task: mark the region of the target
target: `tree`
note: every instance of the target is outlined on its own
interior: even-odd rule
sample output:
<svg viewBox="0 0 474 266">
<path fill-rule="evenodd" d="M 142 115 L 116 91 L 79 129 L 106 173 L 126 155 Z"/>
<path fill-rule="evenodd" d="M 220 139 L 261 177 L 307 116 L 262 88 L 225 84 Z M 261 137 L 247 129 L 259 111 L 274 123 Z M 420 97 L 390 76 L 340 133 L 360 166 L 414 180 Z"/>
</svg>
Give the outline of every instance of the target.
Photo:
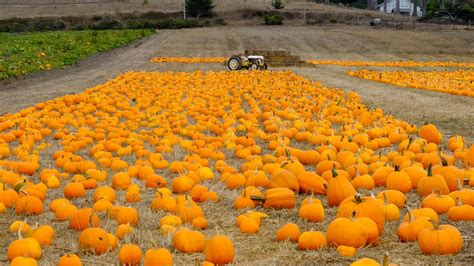
<svg viewBox="0 0 474 266">
<path fill-rule="evenodd" d="M 203 16 L 208 16 L 212 15 L 212 12 L 215 6 L 213 2 L 213 0 L 186 0 L 185 5 L 187 15 L 188 14 L 198 19 Z"/>
<path fill-rule="evenodd" d="M 286 6 L 285 5 L 282 0 L 273 0 L 271 4 L 272 5 L 274 9 L 282 9 Z"/>
</svg>

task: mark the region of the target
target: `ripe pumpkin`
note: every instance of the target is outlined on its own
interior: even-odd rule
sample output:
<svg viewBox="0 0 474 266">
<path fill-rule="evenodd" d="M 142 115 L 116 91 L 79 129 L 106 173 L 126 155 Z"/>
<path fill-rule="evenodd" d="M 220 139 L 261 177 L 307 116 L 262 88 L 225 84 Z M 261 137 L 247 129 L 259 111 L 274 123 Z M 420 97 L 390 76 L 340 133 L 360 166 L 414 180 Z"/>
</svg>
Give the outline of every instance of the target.
<svg viewBox="0 0 474 266">
<path fill-rule="evenodd" d="M 107 252 L 110 246 L 109 237 L 106 231 L 102 229 L 97 227 L 87 228 L 83 230 L 80 234 L 79 239 L 79 245 L 83 250 L 91 252 L 96 255 L 101 255 Z"/>
<path fill-rule="evenodd" d="M 163 248 L 158 248 L 160 249 L 150 249 L 145 253 L 144 264 L 146 266 L 172 266 L 173 264 L 173 258 L 171 254 L 167 249 Z"/>
<path fill-rule="evenodd" d="M 127 265 L 133 266 L 134 265 L 139 265 L 141 261 L 142 256 L 142 252 L 140 248 L 136 245 L 132 244 L 124 244 L 120 249 L 118 256 L 119 256 L 119 260 L 122 264 Z"/>
<path fill-rule="evenodd" d="M 438 225 L 436 222 L 434 228 L 428 228 L 421 231 L 418 237 L 418 243 L 421 250 L 424 254 L 428 254 L 432 255 L 434 254 L 439 255 L 456 254 L 460 251 L 463 246 L 463 240 L 461 234 L 457 228 L 453 226 L 449 225 Z"/>
<path fill-rule="evenodd" d="M 210 239 L 206 242 L 206 246 L 204 251 L 205 259 L 210 262 L 218 265 L 222 265 L 232 263 L 234 256 L 234 249 L 233 242 L 227 237 L 223 235 L 215 235 Z"/>
<path fill-rule="evenodd" d="M 327 241 L 325 236 L 322 232 L 318 231 L 310 231 L 306 232 L 303 232 L 300 236 L 298 240 L 298 248 L 302 250 L 313 250 L 320 249 L 326 246 L 327 246 Z"/>
<path fill-rule="evenodd" d="M 277 241 L 280 241 L 289 240 L 293 242 L 297 242 L 301 234 L 301 232 L 299 228 L 296 224 L 292 223 L 288 223 L 283 226 L 277 231 L 276 236 Z"/>
</svg>

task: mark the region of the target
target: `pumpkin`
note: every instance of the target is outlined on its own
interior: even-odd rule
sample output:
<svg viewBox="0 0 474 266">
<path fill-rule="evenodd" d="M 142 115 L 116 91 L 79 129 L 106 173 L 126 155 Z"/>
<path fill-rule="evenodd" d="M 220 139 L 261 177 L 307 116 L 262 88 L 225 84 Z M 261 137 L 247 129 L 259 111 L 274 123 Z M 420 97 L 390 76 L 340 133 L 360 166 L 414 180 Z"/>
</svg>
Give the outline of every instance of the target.
<svg viewBox="0 0 474 266">
<path fill-rule="evenodd" d="M 430 164 L 427 171 L 427 176 L 423 178 L 422 177 L 418 183 L 417 191 L 419 195 L 424 196 L 430 195 L 434 189 L 439 190 L 441 194 L 445 195 L 449 194 L 449 189 L 444 178 L 440 175 L 436 174 L 432 175 L 432 167 Z"/>
<path fill-rule="evenodd" d="M 67 204 L 59 206 L 55 212 L 55 216 L 58 221 L 60 221 L 69 220 L 72 215 L 77 211 L 77 207 L 71 204 Z"/>
<path fill-rule="evenodd" d="M 280 241 L 289 240 L 293 242 L 297 242 L 301 234 L 301 232 L 299 228 L 296 224 L 292 223 L 288 223 L 283 226 L 277 231 L 276 236 L 277 241 Z"/>
<path fill-rule="evenodd" d="M 201 252 L 205 250 L 206 240 L 203 234 L 198 231 L 191 231 L 186 229 L 182 229 L 175 233 L 172 239 L 173 247 L 177 250 L 184 253 L 190 253 Z"/>
<path fill-rule="evenodd" d="M 325 236 L 322 232 L 318 231 L 309 231 L 307 232 L 303 232 L 298 239 L 298 248 L 302 250 L 313 250 L 320 249 L 326 246 L 327 246 L 327 241 Z"/>
<path fill-rule="evenodd" d="M 355 211 L 350 218 L 337 218 L 330 223 L 327 229 L 326 235 L 328 244 L 336 246 L 342 245 L 349 246 L 356 248 L 362 247 L 366 244 L 368 239 L 368 235 L 367 228 L 361 223 L 355 220 Z"/>
<path fill-rule="evenodd" d="M 274 171 L 272 175 L 272 179 L 270 185 L 270 187 L 275 188 L 288 188 L 294 191 L 298 192 L 299 190 L 299 183 L 296 175 L 292 172 L 283 168 L 279 168 Z"/>
<path fill-rule="evenodd" d="M 383 193 L 384 201 L 383 208 L 384 216 L 386 221 L 396 221 L 400 219 L 400 212 L 398 208 L 395 204 L 391 203 L 389 203 L 388 198 L 385 193 Z"/>
<path fill-rule="evenodd" d="M 127 235 L 133 232 L 135 228 L 127 224 L 121 224 L 117 226 L 116 233 L 115 232 L 116 237 L 120 240 L 124 238 Z"/>
<path fill-rule="evenodd" d="M 436 189 L 433 193 L 425 197 L 422 201 L 422 202 L 421 206 L 425 208 L 430 208 L 436 211 L 436 213 L 440 214 L 448 212 L 448 211 L 451 207 L 455 206 L 455 201 L 450 197 L 446 195 L 442 195 L 440 191 Z"/>
<path fill-rule="evenodd" d="M 418 237 L 418 244 L 421 250 L 424 254 L 435 255 L 439 255 L 456 254 L 460 251 L 463 246 L 463 239 L 460 232 L 456 227 L 449 225 L 439 225 L 435 222 L 434 228 L 428 228 L 421 231 Z"/>
<path fill-rule="evenodd" d="M 127 265 L 139 265 L 141 261 L 142 256 L 142 252 L 140 248 L 136 245 L 132 244 L 124 244 L 120 249 L 118 256 L 119 256 L 119 260 L 122 264 Z"/>
<path fill-rule="evenodd" d="M 16 205 L 17 200 L 18 202 L 19 197 L 18 193 L 14 190 L 12 189 L 8 189 L 6 190 L 0 190 L 0 202 L 3 203 L 6 208 L 10 208 Z"/>
<path fill-rule="evenodd" d="M 346 198 L 340 205 L 337 212 L 336 217 L 341 217 L 350 218 L 355 210 L 356 214 L 356 217 L 367 217 L 373 220 L 377 225 L 380 234 L 384 231 L 385 217 L 384 211 L 379 201 L 371 197 L 363 197 L 359 194 L 354 195 Z"/>
<path fill-rule="evenodd" d="M 26 257 L 35 259 L 39 259 L 42 255 L 42 251 L 41 247 L 39 243 L 36 239 L 29 237 L 23 239 L 20 234 L 19 237 L 20 239 L 15 240 L 8 246 L 7 253 L 8 258 L 11 262 L 14 258 L 19 257 Z"/>
<path fill-rule="evenodd" d="M 423 216 L 415 218 L 411 210 L 407 207 L 408 213 L 408 220 L 401 223 L 397 230 L 397 235 L 401 242 L 407 242 L 416 241 L 421 231 L 427 228 L 433 228 L 432 224 L 429 217 Z"/>
<path fill-rule="evenodd" d="M 336 248 L 338 249 L 336 249 L 339 254 L 340 255 L 344 257 L 351 257 L 355 255 L 357 251 L 354 247 L 344 246 L 345 245 L 341 245 Z"/>
<path fill-rule="evenodd" d="M 259 222 L 258 222 L 254 219 L 247 217 L 243 217 L 239 224 L 239 228 L 241 233 L 252 234 L 257 233 L 259 230 Z"/>
<path fill-rule="evenodd" d="M 129 224 L 132 226 L 137 226 L 139 222 L 139 216 L 138 212 L 135 208 L 129 207 L 123 207 L 121 208 L 120 208 L 117 214 L 117 223 L 120 224 Z"/>
<path fill-rule="evenodd" d="M 110 244 L 109 237 L 106 231 L 100 228 L 95 227 L 93 228 L 87 228 L 83 230 L 80 234 L 79 239 L 79 245 L 83 250 L 91 252 L 96 255 L 100 255 L 106 253 L 109 248 Z"/>
<path fill-rule="evenodd" d="M 16 212 L 16 214 L 18 214 L 39 215 L 43 213 L 43 205 L 42 201 L 38 198 L 34 196 L 26 196 L 18 199 L 15 206 Z"/>
<path fill-rule="evenodd" d="M 173 264 L 173 258 L 171 254 L 167 249 L 163 248 L 159 248 L 157 249 L 150 249 L 146 251 L 144 261 L 144 266 L 172 266 Z"/>
<path fill-rule="evenodd" d="M 305 220 L 312 222 L 319 222 L 324 220 L 324 208 L 321 203 L 320 201 L 313 201 L 310 197 L 309 202 L 310 203 L 301 206 L 299 212 L 299 216 Z"/>
<path fill-rule="evenodd" d="M 405 205 L 407 198 L 405 194 L 399 191 L 395 190 L 386 190 L 379 192 L 376 197 L 378 199 L 385 201 L 385 200 L 389 203 L 391 203 L 395 205 L 399 208 L 403 208 Z"/>
<path fill-rule="evenodd" d="M 131 183 L 131 179 L 129 174 L 126 172 L 117 172 L 119 173 L 115 173 L 112 177 L 112 187 L 115 189 L 119 189 L 123 190 L 128 188 L 128 187 Z"/>
<path fill-rule="evenodd" d="M 355 189 L 365 189 L 370 190 L 374 188 L 375 187 L 375 183 L 373 179 L 370 175 L 366 174 L 364 175 L 356 176 L 351 182 L 351 183 Z"/>
<path fill-rule="evenodd" d="M 474 207 L 470 205 L 464 204 L 463 203 L 461 199 L 462 198 L 457 198 L 457 202 L 455 206 L 450 207 L 447 213 L 447 216 L 449 220 L 454 221 L 474 221 Z"/>
<path fill-rule="evenodd" d="M 34 266 L 38 265 L 36 260 L 35 259 L 21 256 L 17 257 L 16 257 L 10 262 L 10 266 Z"/>
<path fill-rule="evenodd" d="M 366 244 L 368 245 L 371 244 L 375 246 L 379 244 L 379 231 L 376 223 L 371 219 L 367 217 L 358 217 L 360 218 L 356 218 L 356 222 L 357 222 L 365 226 L 367 233 L 367 240 Z"/>
<path fill-rule="evenodd" d="M 204 214 L 200 206 L 199 206 L 194 202 L 186 196 L 179 196 L 178 199 L 177 207 L 176 211 L 176 215 L 181 218 L 181 220 L 185 223 L 191 223 L 195 218 L 204 216 Z"/>
<path fill-rule="evenodd" d="M 81 260 L 80 257 L 75 254 L 68 253 L 70 254 L 66 254 L 60 257 L 58 261 L 58 266 L 81 266 L 83 265 Z"/>
<path fill-rule="evenodd" d="M 114 189 L 108 186 L 103 186 L 97 188 L 94 193 L 94 200 L 95 202 L 101 199 L 105 199 L 109 201 L 110 203 L 114 203 L 115 202 L 116 194 Z"/>
<path fill-rule="evenodd" d="M 85 195 L 85 191 L 84 187 L 82 183 L 74 182 L 70 183 L 68 183 L 64 188 L 64 195 L 67 199 L 78 198 L 82 197 Z"/>
<path fill-rule="evenodd" d="M 99 219 L 95 212 L 90 208 L 81 208 L 83 209 L 78 209 L 73 213 L 72 214 L 69 219 L 70 225 L 71 228 L 77 231 L 81 231 L 86 229 L 90 227 L 98 227 L 99 225 Z"/>
<path fill-rule="evenodd" d="M 315 173 L 307 171 L 301 171 L 297 177 L 299 185 L 300 191 L 304 193 L 319 194 L 326 194 L 327 186 L 327 181 Z"/>
<path fill-rule="evenodd" d="M 376 261 L 370 258 L 362 258 L 350 264 L 350 266 L 380 266 L 380 264 Z"/>
<path fill-rule="evenodd" d="M 197 217 L 193 219 L 191 224 L 197 229 L 205 230 L 208 226 L 208 222 L 206 218 L 202 217 Z"/>
<path fill-rule="evenodd" d="M 412 214 L 414 218 L 422 217 L 423 216 L 427 217 L 432 220 L 436 222 L 440 221 L 439 220 L 439 218 L 437 214 L 433 209 L 429 208 L 418 208 L 420 209 L 415 209 L 411 210 L 411 214 Z M 404 217 L 404 221 L 408 221 L 410 217 L 409 218 L 410 213 L 406 213 Z"/>
<path fill-rule="evenodd" d="M 31 233 L 31 237 L 37 240 L 40 245 L 50 245 L 54 237 L 55 231 L 54 233 L 54 229 L 50 226 L 48 225 L 44 225 L 34 230 L 32 234 Z"/>
<path fill-rule="evenodd" d="M 215 235 L 206 242 L 206 246 L 204 250 L 205 260 L 218 265 L 222 265 L 232 263 L 234 256 L 234 249 L 233 242 L 227 237 L 223 235 Z"/>
<path fill-rule="evenodd" d="M 442 139 L 442 135 L 439 132 L 436 126 L 432 124 L 425 124 L 419 129 L 418 134 L 420 137 L 431 143 L 439 144 L 440 143 Z"/>
<path fill-rule="evenodd" d="M 31 230 L 29 225 L 24 221 L 15 221 L 10 225 L 9 230 L 10 228 L 10 232 L 14 232 L 27 233 Z"/>
<path fill-rule="evenodd" d="M 389 174 L 386 180 L 386 185 L 387 189 L 397 190 L 406 193 L 410 192 L 412 190 L 412 186 L 410 177 L 405 172 L 399 171 L 399 166 L 395 166 L 395 171 Z"/>
<path fill-rule="evenodd" d="M 329 206 L 338 206 L 345 199 L 356 194 L 356 191 L 352 185 L 346 177 L 337 174 L 333 167 L 332 173 L 333 177 L 328 181 L 327 193 L 328 203 Z"/>
<path fill-rule="evenodd" d="M 283 187 L 281 188 L 276 188 L 268 189 L 265 194 L 265 197 L 263 198 L 256 196 L 251 196 L 251 200 L 262 201 L 265 208 L 295 208 L 296 200 L 294 192 L 288 188 Z"/>
</svg>

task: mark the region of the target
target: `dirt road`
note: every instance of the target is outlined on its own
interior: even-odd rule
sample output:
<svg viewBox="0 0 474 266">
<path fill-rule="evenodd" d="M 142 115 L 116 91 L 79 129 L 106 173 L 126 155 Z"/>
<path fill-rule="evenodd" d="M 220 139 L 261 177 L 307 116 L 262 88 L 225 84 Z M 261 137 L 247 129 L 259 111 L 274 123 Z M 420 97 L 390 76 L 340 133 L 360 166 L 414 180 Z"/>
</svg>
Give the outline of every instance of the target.
<svg viewBox="0 0 474 266">
<path fill-rule="evenodd" d="M 0 83 L 0 113 L 15 112 L 30 105 L 66 94 L 80 92 L 87 88 L 100 84 L 126 71 L 191 71 L 196 69 L 209 70 L 225 70 L 225 66 L 218 64 L 164 64 L 148 63 L 149 59 L 154 56 L 228 56 L 246 49 L 288 50 L 304 59 L 322 58 L 330 59 L 377 60 L 400 60 L 405 59 L 428 60 L 445 60 L 472 61 L 474 57 L 474 34 L 467 31 L 424 32 L 377 29 L 365 27 L 331 26 L 304 27 L 286 26 L 276 27 L 256 26 L 254 27 L 220 27 L 178 30 L 165 30 L 126 47 L 92 57 L 74 66 L 26 76 L 19 79 L 10 79 Z M 390 114 L 416 124 L 422 124 L 424 114 L 428 121 L 438 124 L 444 133 L 450 135 L 455 133 L 463 135 L 472 141 L 474 137 L 474 99 L 433 92 L 406 89 L 347 76 L 343 73 L 350 68 L 332 66 L 322 66 L 314 68 L 291 68 L 291 70 L 328 86 L 357 91 L 369 107 L 380 107 Z"/>
</svg>

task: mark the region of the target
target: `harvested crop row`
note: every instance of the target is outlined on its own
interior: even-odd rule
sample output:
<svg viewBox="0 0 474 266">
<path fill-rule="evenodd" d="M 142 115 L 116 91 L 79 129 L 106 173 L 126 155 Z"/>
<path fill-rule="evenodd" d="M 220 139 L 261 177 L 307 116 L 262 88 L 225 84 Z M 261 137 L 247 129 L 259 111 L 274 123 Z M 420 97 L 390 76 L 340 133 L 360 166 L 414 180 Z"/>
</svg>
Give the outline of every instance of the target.
<svg viewBox="0 0 474 266">
<path fill-rule="evenodd" d="M 420 128 L 383 113 L 380 109 L 368 109 L 356 93 L 323 87 L 291 72 L 197 72 L 190 73 L 129 72 L 77 95 L 66 95 L 0 118 L 0 220 L 10 226 L 1 239 L 1 246 L 6 247 L 4 256 L 15 265 L 40 262 L 46 264 L 75 265 L 92 262 L 157 265 L 202 263 L 206 265 L 233 263 L 255 264 L 319 262 L 324 263 L 351 263 L 359 259 L 366 261 L 382 261 L 381 249 L 390 252 L 390 260 L 399 263 L 413 262 L 413 258 L 425 261 L 463 262 L 470 257 L 468 234 L 472 226 L 473 190 L 465 186 L 474 186 L 474 146 L 469 147 L 460 136 L 452 136 L 442 145 L 443 136 L 430 124 Z M 450 258 L 423 255 L 453 254 Z"/>
<path fill-rule="evenodd" d="M 157 63 L 221 63 L 225 62 L 226 58 L 220 57 L 157 57 L 150 59 L 150 62 Z"/>
<path fill-rule="evenodd" d="M 442 61 L 388 61 L 362 61 L 340 60 L 305 60 L 309 63 L 316 65 L 336 65 L 340 66 L 377 67 L 455 67 L 470 68 L 474 67 L 474 63 L 470 62 L 464 62 Z"/>
<path fill-rule="evenodd" d="M 382 82 L 404 87 L 434 91 L 452 94 L 474 97 L 474 71 L 470 70 L 446 71 L 431 71 L 427 72 L 409 71 L 386 71 L 364 70 L 359 70 L 357 71 L 348 71 L 347 74 L 351 76 Z"/>
</svg>

